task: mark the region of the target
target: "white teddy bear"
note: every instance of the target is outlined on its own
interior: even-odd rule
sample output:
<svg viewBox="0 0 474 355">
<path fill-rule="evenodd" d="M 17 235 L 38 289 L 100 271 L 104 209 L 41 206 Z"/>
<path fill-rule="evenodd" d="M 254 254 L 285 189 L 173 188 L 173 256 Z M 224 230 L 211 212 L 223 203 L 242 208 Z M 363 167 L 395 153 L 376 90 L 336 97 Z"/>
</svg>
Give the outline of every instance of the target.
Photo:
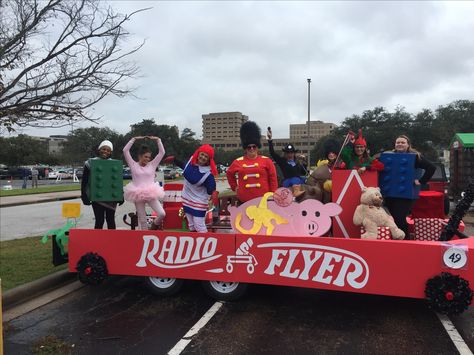
<svg viewBox="0 0 474 355">
<path fill-rule="evenodd" d="M 392 216 L 389 215 L 382 206 L 383 198 L 378 187 L 364 187 L 360 200 L 361 204 L 356 207 L 353 218 L 354 225 L 362 225 L 366 232 L 361 235 L 361 238 L 366 239 L 377 239 L 378 227 L 389 227 L 393 239 L 402 239 L 405 237 L 405 233 L 396 226 Z"/>
</svg>

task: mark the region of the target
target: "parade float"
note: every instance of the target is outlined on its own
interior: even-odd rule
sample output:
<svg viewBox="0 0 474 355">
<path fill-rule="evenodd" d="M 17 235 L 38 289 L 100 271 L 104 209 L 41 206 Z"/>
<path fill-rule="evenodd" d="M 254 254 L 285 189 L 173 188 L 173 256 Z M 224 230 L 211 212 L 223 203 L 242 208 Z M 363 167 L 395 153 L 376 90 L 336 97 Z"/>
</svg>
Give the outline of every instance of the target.
<svg viewBox="0 0 474 355">
<path fill-rule="evenodd" d="M 409 221 L 412 240 L 393 240 L 387 227 L 378 227 L 376 238 L 360 238 L 364 231 L 352 221 L 364 187 L 379 187 L 383 193 L 393 193 L 399 196 L 407 196 L 413 193 L 410 181 L 412 172 L 406 169 L 409 154 L 393 154 L 385 159 L 385 175 L 370 171 L 360 175 L 354 170 L 333 170 L 332 175 L 332 202 L 326 203 L 310 199 L 297 204 L 288 189 L 280 189 L 238 206 L 232 196 L 223 196 L 213 218 L 209 216 L 207 233 L 188 232 L 182 215 L 179 184 L 165 185 L 166 194 L 164 204 L 167 215 L 163 223 L 164 230 L 110 230 L 70 229 L 66 255 L 62 255 L 56 244 L 56 260 L 67 260 L 70 272 L 77 272 L 81 282 L 97 285 L 109 275 L 130 275 L 143 277 L 151 291 L 162 296 L 176 293 L 186 280 L 200 280 L 208 294 L 220 300 L 235 300 L 244 293 L 249 284 L 267 284 L 422 299 L 426 299 L 435 310 L 449 314 L 459 314 L 472 304 L 474 278 L 474 238 L 464 235 L 462 218 L 474 200 L 474 183 L 469 184 L 462 199 L 448 220 L 443 212 L 443 201 L 436 195 L 421 196 Z"/>
</svg>

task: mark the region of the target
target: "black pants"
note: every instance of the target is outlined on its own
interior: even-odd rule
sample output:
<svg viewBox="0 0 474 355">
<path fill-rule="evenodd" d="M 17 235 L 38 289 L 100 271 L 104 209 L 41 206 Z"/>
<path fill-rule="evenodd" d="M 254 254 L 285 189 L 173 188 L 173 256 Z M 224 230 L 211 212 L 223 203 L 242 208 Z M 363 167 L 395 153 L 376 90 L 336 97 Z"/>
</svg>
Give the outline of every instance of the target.
<svg viewBox="0 0 474 355">
<path fill-rule="evenodd" d="M 103 229 L 104 221 L 104 216 L 107 223 L 108 229 L 116 229 L 115 218 L 115 209 L 116 205 L 111 204 L 109 208 L 99 203 L 93 202 L 92 206 L 95 218 L 95 224 L 94 229 Z"/>
<path fill-rule="evenodd" d="M 409 199 L 397 198 L 393 198 L 387 197 L 385 199 L 385 203 L 390 213 L 394 219 L 394 221 L 398 228 L 399 228 L 405 232 L 405 240 L 410 239 L 408 228 L 408 224 L 406 218 L 410 213 L 415 200 Z"/>
</svg>

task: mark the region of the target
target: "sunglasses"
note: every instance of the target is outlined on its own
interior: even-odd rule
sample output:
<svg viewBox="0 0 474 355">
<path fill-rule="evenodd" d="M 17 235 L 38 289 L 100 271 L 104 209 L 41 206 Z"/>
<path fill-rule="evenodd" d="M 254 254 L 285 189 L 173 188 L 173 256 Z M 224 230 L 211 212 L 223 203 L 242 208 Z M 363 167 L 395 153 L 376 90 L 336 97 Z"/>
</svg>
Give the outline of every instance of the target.
<svg viewBox="0 0 474 355">
<path fill-rule="evenodd" d="M 248 150 L 257 149 L 257 145 L 249 145 L 245 148 Z"/>
</svg>

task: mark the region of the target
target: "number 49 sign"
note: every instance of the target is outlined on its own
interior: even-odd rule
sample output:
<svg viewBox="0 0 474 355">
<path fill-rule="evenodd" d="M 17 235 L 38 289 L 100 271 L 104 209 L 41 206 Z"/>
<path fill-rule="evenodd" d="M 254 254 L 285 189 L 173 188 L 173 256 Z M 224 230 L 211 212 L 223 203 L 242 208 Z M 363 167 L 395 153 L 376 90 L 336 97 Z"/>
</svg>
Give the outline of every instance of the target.
<svg viewBox="0 0 474 355">
<path fill-rule="evenodd" d="M 445 266 L 452 269 L 460 269 L 466 266 L 468 260 L 467 255 L 467 247 L 459 245 L 455 246 L 450 246 L 445 249 L 443 256 L 443 261 Z"/>
</svg>

